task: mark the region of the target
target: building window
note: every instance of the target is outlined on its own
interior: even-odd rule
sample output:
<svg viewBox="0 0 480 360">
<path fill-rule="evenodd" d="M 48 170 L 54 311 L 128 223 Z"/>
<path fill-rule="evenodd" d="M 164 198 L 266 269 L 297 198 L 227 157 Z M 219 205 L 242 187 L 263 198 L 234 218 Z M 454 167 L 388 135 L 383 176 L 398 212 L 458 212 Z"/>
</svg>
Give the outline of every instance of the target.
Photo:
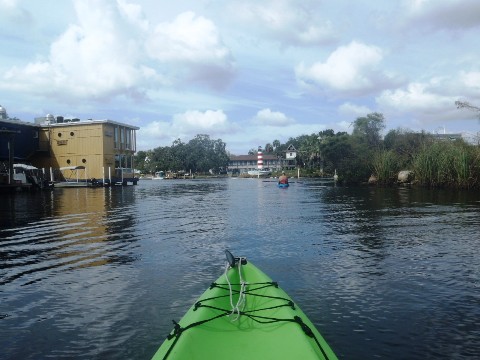
<svg viewBox="0 0 480 360">
<path fill-rule="evenodd" d="M 82 159 L 82 163 L 84 163 L 84 164 L 88 161 L 85 159 L 86 158 Z"/>
<path fill-rule="evenodd" d="M 74 132 L 72 132 L 74 131 L 70 132 L 70 136 L 74 137 L 72 136 L 74 136 Z"/>
<path fill-rule="evenodd" d="M 132 168 L 133 166 L 133 155 L 117 154 L 115 156 L 115 168 Z"/>
<path fill-rule="evenodd" d="M 69 166 L 71 164 L 71 160 L 70 159 L 66 159 L 68 160 L 66 161 Z"/>
<path fill-rule="evenodd" d="M 120 128 L 116 127 L 114 129 L 114 148 L 117 149 L 119 148 L 119 129 Z"/>
<path fill-rule="evenodd" d="M 125 129 L 125 136 L 126 144 L 125 148 L 129 150 L 133 149 L 132 148 L 132 130 L 130 129 Z"/>
<path fill-rule="evenodd" d="M 58 135 L 58 137 L 62 137 L 62 133 L 59 132 Z"/>
</svg>

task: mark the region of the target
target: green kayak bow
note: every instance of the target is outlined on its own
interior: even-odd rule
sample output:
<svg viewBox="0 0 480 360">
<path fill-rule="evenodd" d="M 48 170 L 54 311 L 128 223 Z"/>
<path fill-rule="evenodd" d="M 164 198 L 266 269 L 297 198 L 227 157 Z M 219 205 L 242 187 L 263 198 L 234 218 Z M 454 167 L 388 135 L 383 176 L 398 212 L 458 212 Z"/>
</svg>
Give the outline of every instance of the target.
<svg viewBox="0 0 480 360">
<path fill-rule="evenodd" d="M 174 321 L 174 328 L 155 354 L 153 360 L 172 359 L 226 359 L 230 360 L 243 359 L 299 359 L 303 360 L 314 359 L 322 359 L 335 360 L 337 357 L 309 319 L 285 292 L 265 274 L 244 258 L 235 257 L 227 250 L 227 263 L 225 272 L 206 290 L 178 323 Z"/>
</svg>

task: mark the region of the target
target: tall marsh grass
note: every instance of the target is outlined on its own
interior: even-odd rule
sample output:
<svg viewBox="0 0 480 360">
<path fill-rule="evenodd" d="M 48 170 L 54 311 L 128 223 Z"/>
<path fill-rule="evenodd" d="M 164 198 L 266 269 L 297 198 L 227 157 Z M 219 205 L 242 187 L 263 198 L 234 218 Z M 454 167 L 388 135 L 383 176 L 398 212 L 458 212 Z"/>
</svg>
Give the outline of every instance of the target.
<svg viewBox="0 0 480 360">
<path fill-rule="evenodd" d="M 427 144 L 414 156 L 413 165 L 416 180 L 422 185 L 432 187 L 445 187 L 470 188 L 479 186 L 480 168 L 480 149 L 462 142 L 435 141 Z"/>
<path fill-rule="evenodd" d="M 382 150 L 373 154 L 372 165 L 374 173 L 377 177 L 377 181 L 382 184 L 389 184 L 395 182 L 396 180 L 399 169 L 399 157 L 394 151 L 390 150 Z"/>
</svg>

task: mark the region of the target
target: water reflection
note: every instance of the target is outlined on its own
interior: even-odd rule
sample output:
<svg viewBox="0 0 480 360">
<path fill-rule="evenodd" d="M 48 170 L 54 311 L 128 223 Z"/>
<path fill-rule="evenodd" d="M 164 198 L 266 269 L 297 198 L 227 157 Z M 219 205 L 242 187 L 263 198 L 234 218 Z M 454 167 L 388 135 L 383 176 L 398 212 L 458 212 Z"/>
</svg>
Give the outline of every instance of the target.
<svg viewBox="0 0 480 360">
<path fill-rule="evenodd" d="M 59 189 L 38 194 L 22 194 L 17 198 L 12 198 L 13 205 L 9 218 L 4 218 L 6 222 L 22 225 L 1 231 L 0 254 L 3 261 L 0 265 L 1 277 L 0 284 L 5 284 L 18 280 L 22 286 L 40 281 L 45 277 L 54 275 L 58 272 L 93 266 L 100 266 L 114 262 L 126 263 L 134 261 L 135 257 L 122 250 L 136 238 L 132 230 L 136 214 L 131 208 L 134 192 L 123 189 L 100 188 L 96 189 L 77 188 L 79 189 Z M 28 211 L 30 215 L 28 219 L 31 223 L 27 222 L 27 217 L 19 219 L 19 213 Z M 26 195 L 32 195 L 30 199 Z"/>
<path fill-rule="evenodd" d="M 360 343 L 353 343 L 345 355 L 354 356 L 362 352 L 361 344 L 375 344 L 368 356 L 392 358 L 422 358 L 427 354 L 435 358 L 466 358 L 473 353 L 474 343 L 469 335 L 465 341 L 468 345 L 459 350 L 457 342 L 449 340 L 450 328 L 459 334 L 466 328 L 475 328 L 472 316 L 477 319 L 480 312 L 477 307 L 472 307 L 471 295 L 476 292 L 477 286 L 471 275 L 479 276 L 478 259 L 478 239 L 474 234 L 478 233 L 480 223 L 478 194 L 472 193 L 418 189 L 336 189 L 315 194 L 323 201 L 332 204 L 324 215 L 326 222 L 332 224 L 334 236 L 337 240 L 336 260 L 332 267 L 335 274 L 336 299 L 331 299 L 328 306 L 337 317 L 336 321 L 355 324 L 350 331 L 343 327 L 338 330 L 346 336 L 361 339 Z M 410 342 L 416 345 L 408 349 L 404 345 Z M 402 355 L 395 354 L 395 349 L 401 349 Z M 435 342 L 440 339 L 441 345 Z"/>
<path fill-rule="evenodd" d="M 0 230 L 17 226 L 45 217 L 51 216 L 52 212 L 52 193 L 49 191 L 37 192 L 31 193 L 25 192 L 13 193 L 2 193 L 0 196 Z M 34 208 L 33 212 L 29 211 Z"/>
<path fill-rule="evenodd" d="M 222 179 L 213 181 L 191 180 L 140 182 L 137 187 L 84 189 L 56 189 L 49 193 L 27 194 L 7 198 L 0 204 L 2 227 L 0 231 L 0 346 L 4 349 L 3 358 L 79 358 L 142 359 L 150 357 L 171 327 L 171 319 L 178 319 L 199 295 L 223 270 L 223 250 L 229 248 L 237 255 L 245 255 L 282 285 L 307 313 L 341 358 L 469 358 L 479 347 L 478 267 L 480 218 L 480 195 L 475 193 L 405 189 L 327 187 L 309 180 L 296 181 L 286 190 L 279 190 L 275 183 L 261 180 Z"/>
</svg>

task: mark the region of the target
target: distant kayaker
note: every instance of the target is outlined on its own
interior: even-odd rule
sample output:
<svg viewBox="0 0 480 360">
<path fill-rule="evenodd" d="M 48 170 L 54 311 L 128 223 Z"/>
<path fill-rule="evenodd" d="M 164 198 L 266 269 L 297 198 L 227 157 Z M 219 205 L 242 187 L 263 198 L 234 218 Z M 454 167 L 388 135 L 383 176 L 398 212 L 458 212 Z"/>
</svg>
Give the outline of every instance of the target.
<svg viewBox="0 0 480 360">
<path fill-rule="evenodd" d="M 281 176 L 279 177 L 278 182 L 280 184 L 288 184 L 288 177 L 286 176 L 284 171 L 283 171 Z"/>
</svg>

